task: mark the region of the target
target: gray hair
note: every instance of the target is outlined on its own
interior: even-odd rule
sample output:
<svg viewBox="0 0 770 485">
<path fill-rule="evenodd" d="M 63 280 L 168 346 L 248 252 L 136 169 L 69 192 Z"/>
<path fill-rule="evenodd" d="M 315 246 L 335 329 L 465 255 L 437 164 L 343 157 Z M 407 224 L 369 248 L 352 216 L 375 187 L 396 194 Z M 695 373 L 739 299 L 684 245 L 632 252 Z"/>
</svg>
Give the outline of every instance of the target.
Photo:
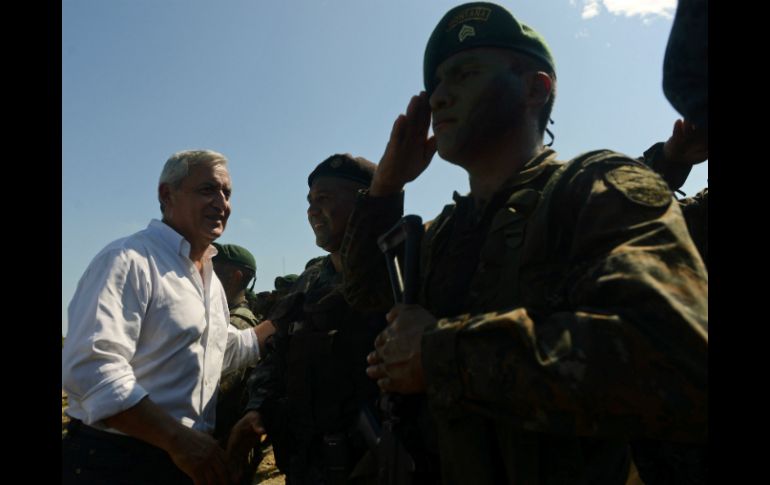
<svg viewBox="0 0 770 485">
<path fill-rule="evenodd" d="M 179 188 L 183 180 L 189 173 L 192 167 L 201 164 L 212 166 L 227 165 L 227 158 L 220 153 L 210 150 L 200 149 L 202 150 L 187 150 L 176 152 L 166 161 L 159 180 L 159 185 L 167 184 L 171 187 L 175 189 Z M 165 211 L 161 200 L 161 212 Z"/>
</svg>

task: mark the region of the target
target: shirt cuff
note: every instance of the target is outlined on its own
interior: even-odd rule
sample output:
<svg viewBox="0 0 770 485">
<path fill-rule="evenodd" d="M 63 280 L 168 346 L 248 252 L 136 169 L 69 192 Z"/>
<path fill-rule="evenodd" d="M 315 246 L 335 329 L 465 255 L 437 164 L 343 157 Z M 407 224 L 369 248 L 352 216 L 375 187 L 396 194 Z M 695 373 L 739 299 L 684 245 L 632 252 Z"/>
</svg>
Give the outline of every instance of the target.
<svg viewBox="0 0 770 485">
<path fill-rule="evenodd" d="M 137 383 L 135 376 L 131 375 L 126 375 L 117 379 L 108 382 L 98 387 L 84 397 L 81 402 L 81 407 L 85 414 L 83 421 L 88 425 L 92 425 L 106 418 L 113 416 L 133 407 L 149 393 Z"/>
<path fill-rule="evenodd" d="M 259 341 L 255 331 L 253 327 L 251 328 L 241 330 L 241 333 L 244 339 L 243 342 L 247 349 L 250 355 L 255 353 L 256 357 L 251 358 L 246 365 L 249 365 L 257 362 L 261 356 L 260 354 Z"/>
</svg>

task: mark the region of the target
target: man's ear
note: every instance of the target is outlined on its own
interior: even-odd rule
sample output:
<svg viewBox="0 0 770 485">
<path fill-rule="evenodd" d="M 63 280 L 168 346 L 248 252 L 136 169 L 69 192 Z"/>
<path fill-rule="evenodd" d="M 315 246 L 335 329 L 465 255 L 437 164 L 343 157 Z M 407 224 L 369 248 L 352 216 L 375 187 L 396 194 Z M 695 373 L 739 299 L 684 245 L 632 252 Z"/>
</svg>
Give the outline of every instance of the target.
<svg viewBox="0 0 770 485">
<path fill-rule="evenodd" d="M 528 92 L 528 97 L 532 104 L 539 106 L 545 105 L 551 97 L 553 89 L 553 80 L 546 72 L 540 71 L 535 71 L 530 73 Z"/>
<path fill-rule="evenodd" d="M 165 183 L 161 183 L 158 187 L 158 198 L 160 203 L 163 208 L 168 207 L 172 199 L 172 190 L 169 184 Z"/>
</svg>

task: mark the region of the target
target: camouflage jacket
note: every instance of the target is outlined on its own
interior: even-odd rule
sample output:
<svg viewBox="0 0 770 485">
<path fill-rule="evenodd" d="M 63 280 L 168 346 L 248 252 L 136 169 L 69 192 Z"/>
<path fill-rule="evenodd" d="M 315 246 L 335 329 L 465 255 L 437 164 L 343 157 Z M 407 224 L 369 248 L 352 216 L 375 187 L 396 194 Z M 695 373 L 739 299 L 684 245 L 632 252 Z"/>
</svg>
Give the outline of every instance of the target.
<svg viewBox="0 0 770 485">
<path fill-rule="evenodd" d="M 220 440 L 225 441 L 232 427 L 240 418 L 247 398 L 246 383 L 248 376 L 253 366 L 225 373 L 221 377 L 217 399 L 215 437 Z M 258 320 L 251 311 L 245 298 L 235 303 L 229 310 L 230 314 L 230 324 L 241 330 L 253 327 L 258 324 Z"/>
<path fill-rule="evenodd" d="M 484 208 L 474 209 L 472 199 L 455 194 L 455 199 L 427 229 L 421 255 L 422 304 L 440 320 L 435 328 L 426 330 L 422 340 L 422 359 L 428 387 L 427 394 L 438 430 L 444 483 L 625 483 L 629 438 L 638 436 L 685 441 L 707 441 L 707 273 L 686 230 L 681 211 L 662 179 L 639 162 L 608 150 L 584 154 L 553 178 L 561 165 L 552 150 L 544 151 L 510 179 Z M 391 303 L 384 268 L 376 262 L 376 237 L 395 223 L 402 211 L 402 196 L 373 199 L 362 193 L 352 214 L 342 249 L 346 297 L 355 306 L 386 309 Z"/>
</svg>

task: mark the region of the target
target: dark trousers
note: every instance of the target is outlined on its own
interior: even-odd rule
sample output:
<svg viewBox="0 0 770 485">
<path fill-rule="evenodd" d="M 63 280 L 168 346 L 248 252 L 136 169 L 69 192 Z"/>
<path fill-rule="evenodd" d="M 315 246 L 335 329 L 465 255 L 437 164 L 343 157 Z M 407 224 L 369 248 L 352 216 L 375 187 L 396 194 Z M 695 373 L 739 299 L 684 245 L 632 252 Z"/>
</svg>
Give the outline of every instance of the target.
<svg viewBox="0 0 770 485">
<path fill-rule="evenodd" d="M 66 436 L 62 438 L 62 483 L 87 485 L 96 484 L 155 485 L 191 485 L 193 481 L 177 468 L 166 451 L 134 438 L 105 432 L 86 425 L 77 420 L 72 420 L 68 426 Z"/>
</svg>

